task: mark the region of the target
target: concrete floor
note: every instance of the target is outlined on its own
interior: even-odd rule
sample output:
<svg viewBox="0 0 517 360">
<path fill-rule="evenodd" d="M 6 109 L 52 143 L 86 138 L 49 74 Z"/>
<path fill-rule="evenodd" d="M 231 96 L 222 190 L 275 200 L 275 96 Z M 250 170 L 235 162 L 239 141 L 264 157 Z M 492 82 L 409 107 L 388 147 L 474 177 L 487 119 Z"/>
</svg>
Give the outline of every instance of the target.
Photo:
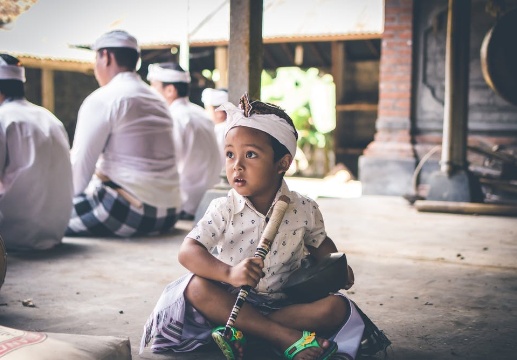
<svg viewBox="0 0 517 360">
<path fill-rule="evenodd" d="M 347 255 L 349 264 L 355 269 L 356 283 L 347 293 L 387 335 L 393 343 L 388 353 L 390 359 L 516 359 L 517 349 L 517 219 L 510 217 L 419 213 L 402 198 L 368 196 L 349 198 L 319 198 L 318 202 L 325 217 L 328 234 Z M 139 357 L 138 350 L 142 328 L 165 285 L 185 272 L 176 259 L 178 247 L 193 223 L 183 221 L 178 223 L 176 231 L 168 236 L 129 239 L 65 238 L 62 245 L 52 250 L 40 253 L 9 253 L 6 280 L 0 291 L 0 325 L 26 330 L 91 335 L 105 335 L 130 337 L 134 359 L 224 359 L 218 349 L 182 354 L 154 355 L 148 349 Z M 252 348 L 247 358 L 254 360 L 272 359 L 274 355 Z M 24 307 L 21 302 L 31 298 L 36 307 Z"/>
</svg>

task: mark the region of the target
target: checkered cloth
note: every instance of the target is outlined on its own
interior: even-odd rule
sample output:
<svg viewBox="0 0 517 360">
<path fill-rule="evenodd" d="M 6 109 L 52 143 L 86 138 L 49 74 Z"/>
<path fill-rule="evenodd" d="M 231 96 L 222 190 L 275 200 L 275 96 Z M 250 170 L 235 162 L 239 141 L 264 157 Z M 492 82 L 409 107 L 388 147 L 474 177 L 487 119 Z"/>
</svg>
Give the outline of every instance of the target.
<svg viewBox="0 0 517 360">
<path fill-rule="evenodd" d="M 167 233 L 173 228 L 177 220 L 175 208 L 163 209 L 144 204 L 141 208 L 132 205 L 112 188 L 100 183 L 90 195 L 82 194 L 73 198 L 74 204 L 71 218 L 65 233 L 66 236 L 112 236 L 125 237 Z"/>
</svg>

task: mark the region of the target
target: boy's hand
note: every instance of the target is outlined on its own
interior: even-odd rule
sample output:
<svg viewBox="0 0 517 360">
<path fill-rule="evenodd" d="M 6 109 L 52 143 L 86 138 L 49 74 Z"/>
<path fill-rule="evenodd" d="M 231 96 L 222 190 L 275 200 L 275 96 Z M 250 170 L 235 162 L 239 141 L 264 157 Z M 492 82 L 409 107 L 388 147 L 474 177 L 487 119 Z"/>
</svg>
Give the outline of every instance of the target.
<svg viewBox="0 0 517 360">
<path fill-rule="evenodd" d="M 249 285 L 253 288 L 255 288 L 262 277 L 265 275 L 262 270 L 264 264 L 262 259 L 258 257 L 251 257 L 243 260 L 238 264 L 230 268 L 229 279 L 229 284 L 235 287 L 240 287 L 244 285 Z"/>
<path fill-rule="evenodd" d="M 348 281 L 346 287 L 345 285 L 345 290 L 347 290 L 351 288 L 353 286 L 355 278 L 354 277 L 354 273 L 351 267 L 350 266 L 346 266 L 348 267 Z"/>
</svg>

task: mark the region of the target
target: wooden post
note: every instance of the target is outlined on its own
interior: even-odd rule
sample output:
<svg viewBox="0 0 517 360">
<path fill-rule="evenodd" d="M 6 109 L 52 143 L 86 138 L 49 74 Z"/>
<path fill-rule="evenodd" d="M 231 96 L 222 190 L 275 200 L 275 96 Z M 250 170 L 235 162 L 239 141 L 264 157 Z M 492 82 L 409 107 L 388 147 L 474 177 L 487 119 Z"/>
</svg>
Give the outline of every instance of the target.
<svg viewBox="0 0 517 360">
<path fill-rule="evenodd" d="M 336 128 L 334 132 L 334 142 L 333 140 L 334 153 L 337 154 L 340 147 L 339 137 L 341 133 L 340 129 L 344 126 L 343 122 L 341 120 L 341 115 L 338 109 L 339 105 L 343 104 L 345 97 L 345 83 L 344 78 L 346 63 L 345 43 L 335 41 L 331 43 L 331 71 L 336 91 L 335 95 L 336 97 Z"/>
<path fill-rule="evenodd" d="M 449 0 L 446 46 L 445 67 L 445 95 L 442 148 L 441 171 L 449 175 L 455 170 L 467 168 L 466 154 L 468 125 L 468 103 L 469 81 L 470 19 L 471 7 L 470 0 Z"/>
<path fill-rule="evenodd" d="M 216 88 L 228 88 L 228 48 L 225 46 L 217 46 L 215 49 L 215 67 L 219 72 L 219 79 L 216 83 Z"/>
<path fill-rule="evenodd" d="M 230 0 L 230 27 L 228 89 L 229 93 L 229 101 L 236 105 L 244 92 L 248 92 L 251 98 L 256 99 L 260 99 L 260 86 L 263 56 L 262 32 L 263 8 L 263 0 Z"/>
<path fill-rule="evenodd" d="M 50 111 L 54 114 L 55 106 L 54 83 L 54 70 L 48 69 L 41 69 L 42 95 L 42 106 Z"/>
<path fill-rule="evenodd" d="M 426 200 L 437 201 L 472 202 L 482 202 L 483 196 L 479 180 L 469 171 L 466 158 L 467 145 L 468 117 L 469 67 L 471 0 L 449 0 L 446 46 L 445 71 L 445 92 L 444 115 L 442 146 L 441 170 L 432 174 L 430 181 L 429 192 Z"/>
</svg>

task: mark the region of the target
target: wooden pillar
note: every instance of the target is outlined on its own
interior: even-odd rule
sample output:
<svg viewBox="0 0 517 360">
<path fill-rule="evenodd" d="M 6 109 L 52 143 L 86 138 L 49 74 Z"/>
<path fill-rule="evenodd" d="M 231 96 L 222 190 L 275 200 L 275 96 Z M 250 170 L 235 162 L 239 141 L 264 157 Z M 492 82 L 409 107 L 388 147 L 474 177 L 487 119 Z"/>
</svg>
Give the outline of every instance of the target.
<svg viewBox="0 0 517 360">
<path fill-rule="evenodd" d="M 471 0 L 449 0 L 445 63 L 445 88 L 444 117 L 442 145 L 441 171 L 434 172 L 430 178 L 429 191 L 426 200 L 465 202 L 483 202 L 483 196 L 479 180 L 469 171 L 466 160 L 468 123 L 468 104 L 470 51 L 470 32 Z"/>
<path fill-rule="evenodd" d="M 48 69 L 42 69 L 41 71 L 42 95 L 41 93 L 42 102 L 42 106 L 54 113 L 55 107 L 54 84 L 54 70 Z"/>
<path fill-rule="evenodd" d="M 335 86 L 336 107 L 335 111 L 336 127 L 333 132 L 334 136 L 333 147 L 334 154 L 338 154 L 340 150 L 341 146 L 340 138 L 342 133 L 345 131 L 346 124 L 345 123 L 346 119 L 343 118 L 343 114 L 338 110 L 338 106 L 345 102 L 345 86 L 346 60 L 347 60 L 345 44 L 344 42 L 333 41 L 331 44 L 331 72 Z"/>
<path fill-rule="evenodd" d="M 344 102 L 345 92 L 345 81 L 344 77 L 346 66 L 346 51 L 344 42 L 339 42 L 335 41 L 331 43 L 331 70 L 333 78 L 334 83 L 336 88 L 336 103 L 340 104 Z"/>
<path fill-rule="evenodd" d="M 228 48 L 225 46 L 217 46 L 215 49 L 215 69 L 217 69 L 219 73 L 219 78 L 216 82 L 216 88 L 228 88 Z"/>
<path fill-rule="evenodd" d="M 441 171 L 449 174 L 458 169 L 467 169 L 466 157 L 468 122 L 468 103 L 469 81 L 470 19 L 471 7 L 470 0 L 449 0 L 445 64 L 445 89 L 444 112 Z"/>
<path fill-rule="evenodd" d="M 230 0 L 230 40 L 227 54 L 223 55 L 216 52 L 216 68 L 220 70 L 225 69 L 226 58 L 228 58 L 228 85 L 229 101 L 237 105 L 243 93 L 247 91 L 252 99 L 260 99 L 260 91 L 263 53 L 262 34 L 263 0 Z M 202 217 L 211 201 L 216 198 L 226 195 L 230 187 L 224 181 L 205 193 L 196 212 L 194 222 L 196 222 Z M 222 72 L 220 79 L 224 79 Z"/>
<path fill-rule="evenodd" d="M 229 93 L 229 101 L 236 105 L 244 92 L 248 92 L 251 98 L 260 99 L 260 86 L 263 56 L 262 32 L 263 12 L 263 0 L 230 0 L 230 27 L 228 89 Z"/>
</svg>

